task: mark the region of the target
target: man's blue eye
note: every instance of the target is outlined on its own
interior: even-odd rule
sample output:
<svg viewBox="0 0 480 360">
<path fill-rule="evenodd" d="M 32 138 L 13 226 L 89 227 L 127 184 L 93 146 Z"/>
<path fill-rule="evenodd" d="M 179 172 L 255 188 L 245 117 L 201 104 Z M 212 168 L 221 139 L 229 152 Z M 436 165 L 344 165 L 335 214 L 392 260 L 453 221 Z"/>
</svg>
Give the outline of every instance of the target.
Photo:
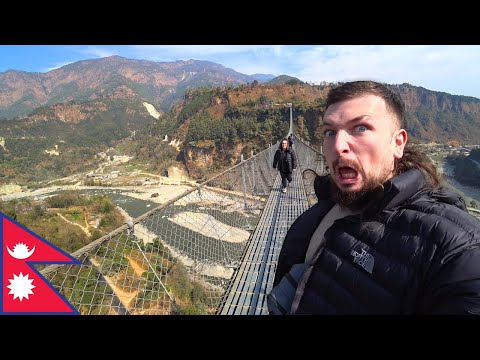
<svg viewBox="0 0 480 360">
<path fill-rule="evenodd" d="M 335 132 L 332 130 L 325 130 L 324 132 L 324 136 L 327 137 L 331 137 L 335 135 Z"/>
<path fill-rule="evenodd" d="M 367 127 L 362 125 L 358 125 L 360 126 L 357 126 L 357 132 L 361 132 L 360 133 L 367 131 Z"/>
</svg>

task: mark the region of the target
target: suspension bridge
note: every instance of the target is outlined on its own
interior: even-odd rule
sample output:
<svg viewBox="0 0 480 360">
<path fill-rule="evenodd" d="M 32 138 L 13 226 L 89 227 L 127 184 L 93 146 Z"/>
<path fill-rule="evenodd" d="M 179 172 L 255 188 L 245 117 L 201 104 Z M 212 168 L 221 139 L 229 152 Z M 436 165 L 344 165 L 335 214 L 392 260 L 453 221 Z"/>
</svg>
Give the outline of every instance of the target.
<svg viewBox="0 0 480 360">
<path fill-rule="evenodd" d="M 298 165 L 287 193 L 281 192 L 281 178 L 278 171 L 272 168 L 273 159 L 278 143 L 251 157 L 222 173 L 172 199 L 73 253 L 84 265 L 51 265 L 40 271 L 62 295 L 82 314 L 267 314 L 266 296 L 271 290 L 278 256 L 287 230 L 296 218 L 316 201 L 313 188 L 314 171 L 319 174 L 324 173 L 324 160 L 320 152 L 296 138 L 294 147 L 298 158 Z"/>
<path fill-rule="evenodd" d="M 287 230 L 297 217 L 317 201 L 313 186 L 315 175 L 325 173 L 325 162 L 321 153 L 296 137 L 294 147 L 299 164 L 286 194 L 281 191 L 281 178 L 278 171 L 272 168 L 273 159 L 278 143 L 247 159 L 229 169 L 131 221 L 73 253 L 83 265 L 50 265 L 40 271 L 62 295 L 82 314 L 149 315 L 188 314 L 234 315 L 267 315 L 266 296 L 271 290 L 279 254 Z M 469 208 L 470 212 L 480 218 L 480 211 Z"/>
</svg>

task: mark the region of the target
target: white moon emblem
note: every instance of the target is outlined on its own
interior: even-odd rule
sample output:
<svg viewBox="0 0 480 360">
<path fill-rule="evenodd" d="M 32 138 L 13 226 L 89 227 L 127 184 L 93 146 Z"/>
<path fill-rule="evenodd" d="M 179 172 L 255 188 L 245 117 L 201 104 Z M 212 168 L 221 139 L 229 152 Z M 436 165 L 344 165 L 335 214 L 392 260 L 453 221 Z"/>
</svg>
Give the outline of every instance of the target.
<svg viewBox="0 0 480 360">
<path fill-rule="evenodd" d="M 30 252 L 29 250 L 28 252 L 28 247 L 24 244 L 23 243 L 19 243 L 14 246 L 13 251 L 11 251 L 6 245 L 7 250 L 11 256 L 15 258 L 20 260 L 25 259 L 31 256 L 35 250 L 35 245 Z"/>
</svg>

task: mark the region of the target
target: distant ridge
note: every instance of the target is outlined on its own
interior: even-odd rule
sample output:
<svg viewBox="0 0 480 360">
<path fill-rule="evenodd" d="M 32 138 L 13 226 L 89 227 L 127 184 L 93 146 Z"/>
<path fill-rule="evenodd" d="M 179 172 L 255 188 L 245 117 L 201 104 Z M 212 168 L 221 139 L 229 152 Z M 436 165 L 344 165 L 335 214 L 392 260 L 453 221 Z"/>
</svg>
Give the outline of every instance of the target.
<svg viewBox="0 0 480 360">
<path fill-rule="evenodd" d="M 298 78 L 286 75 L 281 75 L 277 77 L 276 77 L 271 80 L 267 82 L 267 84 L 272 85 L 288 85 L 303 84 L 304 82 L 299 79 Z"/>
</svg>

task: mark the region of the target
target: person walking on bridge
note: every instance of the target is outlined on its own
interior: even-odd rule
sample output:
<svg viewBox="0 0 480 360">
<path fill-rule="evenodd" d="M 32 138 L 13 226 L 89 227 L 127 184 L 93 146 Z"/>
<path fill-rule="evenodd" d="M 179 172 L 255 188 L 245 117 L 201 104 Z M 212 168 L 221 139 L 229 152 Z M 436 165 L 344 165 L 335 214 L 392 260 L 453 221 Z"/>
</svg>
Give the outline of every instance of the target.
<svg viewBox="0 0 480 360">
<path fill-rule="evenodd" d="M 405 106 L 400 97 L 383 84 L 371 81 L 356 81 L 345 83 L 329 91 L 322 126 L 324 155 L 328 166 L 329 175 L 316 177 L 314 185 L 319 202 L 296 219 L 286 234 L 279 257 L 272 292 L 268 295 L 269 313 L 275 314 L 480 314 L 480 221 L 467 212 L 464 199 L 449 188 L 443 187 L 434 165 L 426 155 L 406 145 L 408 136 L 405 127 Z M 287 297 L 284 289 L 292 289 Z"/>
<path fill-rule="evenodd" d="M 292 175 L 297 166 L 297 159 L 294 150 L 289 147 L 289 142 L 287 138 L 284 138 L 280 143 L 278 148 L 274 156 L 273 166 L 274 170 L 277 167 L 280 172 L 282 180 L 282 192 L 286 193 L 288 185 L 292 180 Z"/>
</svg>

